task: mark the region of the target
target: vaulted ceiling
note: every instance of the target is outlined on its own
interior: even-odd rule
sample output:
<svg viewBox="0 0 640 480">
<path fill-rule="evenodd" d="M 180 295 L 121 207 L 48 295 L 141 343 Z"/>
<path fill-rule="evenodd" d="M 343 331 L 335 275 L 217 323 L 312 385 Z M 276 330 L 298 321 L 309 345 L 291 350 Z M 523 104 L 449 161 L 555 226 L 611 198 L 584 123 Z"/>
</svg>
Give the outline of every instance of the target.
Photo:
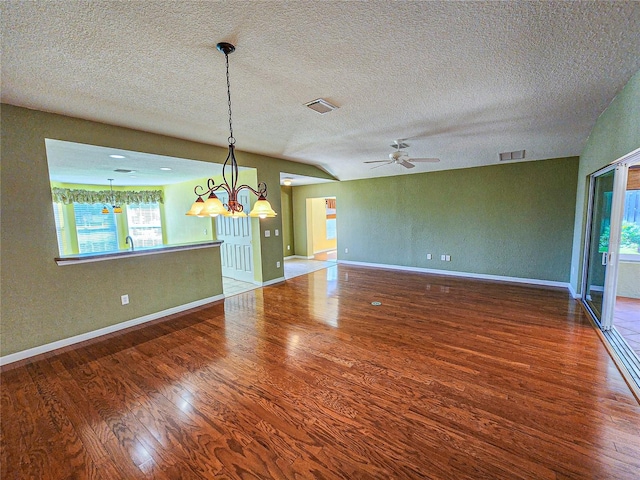
<svg viewBox="0 0 640 480">
<path fill-rule="evenodd" d="M 234 130 L 238 149 L 320 166 L 341 180 L 494 164 L 499 162 L 499 152 L 526 150 L 525 161 L 579 155 L 597 118 L 640 66 L 640 2 L 562 2 L 292 1 L 162 1 L 126 2 L 16 1 L 2 1 L 2 102 L 224 146 L 228 136 L 226 88 L 224 57 L 214 46 L 222 40 L 236 44 L 237 50 L 229 56 Z M 405 139 L 410 157 L 440 157 L 440 163 L 423 163 L 410 170 L 395 164 L 373 169 L 365 161 L 387 159 L 394 139 Z M 340 108 L 320 116 L 303 104 L 321 97 Z"/>
</svg>

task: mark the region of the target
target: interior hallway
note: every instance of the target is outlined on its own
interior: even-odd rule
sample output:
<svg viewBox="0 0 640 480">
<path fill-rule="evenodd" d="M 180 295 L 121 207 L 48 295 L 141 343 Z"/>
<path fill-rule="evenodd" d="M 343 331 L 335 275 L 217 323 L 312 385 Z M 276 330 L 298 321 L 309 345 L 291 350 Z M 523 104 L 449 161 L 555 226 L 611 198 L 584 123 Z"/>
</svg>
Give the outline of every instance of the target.
<svg viewBox="0 0 640 480">
<path fill-rule="evenodd" d="M 307 259 L 295 257 L 284 258 L 284 275 L 285 279 L 290 279 L 316 271 L 336 266 L 336 250 L 332 251 L 315 254 L 314 259 Z M 223 292 L 226 297 L 232 296 L 259 288 L 258 285 L 233 279 L 228 277 L 223 277 Z"/>
</svg>

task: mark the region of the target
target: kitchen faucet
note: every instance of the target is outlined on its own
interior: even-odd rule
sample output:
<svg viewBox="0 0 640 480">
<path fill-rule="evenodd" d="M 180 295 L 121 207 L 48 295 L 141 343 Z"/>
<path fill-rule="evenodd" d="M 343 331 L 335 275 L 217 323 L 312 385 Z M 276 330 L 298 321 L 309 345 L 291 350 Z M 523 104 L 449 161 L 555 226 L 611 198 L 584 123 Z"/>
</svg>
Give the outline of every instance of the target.
<svg viewBox="0 0 640 480">
<path fill-rule="evenodd" d="M 134 242 L 132 237 L 131 236 L 127 236 L 126 239 L 126 244 L 131 246 L 131 251 L 134 251 Z"/>
</svg>

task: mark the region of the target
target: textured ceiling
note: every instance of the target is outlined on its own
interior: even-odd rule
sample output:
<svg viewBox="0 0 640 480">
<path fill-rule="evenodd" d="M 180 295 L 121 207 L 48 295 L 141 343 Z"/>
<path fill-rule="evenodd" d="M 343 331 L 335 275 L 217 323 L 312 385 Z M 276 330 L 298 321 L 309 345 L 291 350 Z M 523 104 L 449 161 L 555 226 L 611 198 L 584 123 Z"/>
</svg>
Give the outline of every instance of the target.
<svg viewBox="0 0 640 480">
<path fill-rule="evenodd" d="M 230 57 L 234 129 L 238 149 L 317 165 L 341 179 L 404 174 L 498 163 L 498 152 L 526 149 L 526 160 L 579 155 L 597 118 L 640 66 L 640 2 L 439 2 L 225 1 L 136 1 L 2 1 L 2 102 L 224 146 L 228 135 L 224 58 L 215 48 L 217 41 L 232 41 L 238 48 Z M 406 138 L 411 157 L 440 157 L 438 164 L 419 164 L 410 171 L 394 164 L 372 170 L 363 161 L 386 159 L 391 141 Z M 321 116 L 302 105 L 321 96 L 341 108 Z"/>
</svg>

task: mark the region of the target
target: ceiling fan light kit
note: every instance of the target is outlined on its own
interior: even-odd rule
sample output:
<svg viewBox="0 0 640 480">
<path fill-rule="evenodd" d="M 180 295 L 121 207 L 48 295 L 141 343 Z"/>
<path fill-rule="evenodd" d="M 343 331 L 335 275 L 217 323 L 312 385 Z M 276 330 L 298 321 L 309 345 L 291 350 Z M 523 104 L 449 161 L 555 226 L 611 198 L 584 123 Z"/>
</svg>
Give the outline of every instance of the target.
<svg viewBox="0 0 640 480">
<path fill-rule="evenodd" d="M 217 49 L 225 55 L 229 122 L 228 153 L 222 171 L 223 183 L 216 185 L 214 179 L 210 178 L 207 181 L 207 188 L 197 185 L 194 189 L 197 199 L 185 214 L 189 216 L 206 217 L 216 217 L 220 215 L 235 218 L 247 217 L 243 206 L 238 200 L 239 192 L 246 189 L 255 194 L 258 198 L 248 217 L 271 218 L 276 216 L 277 214 L 266 199 L 267 193 L 267 185 L 263 182 L 257 183 L 259 188 L 255 189 L 246 184 L 238 185 L 238 175 L 239 171 L 237 161 L 235 157 L 235 139 L 233 135 L 229 71 L 229 61 L 228 56 L 235 51 L 235 46 L 229 43 L 222 42 L 217 44 Z M 215 192 L 220 190 L 226 191 L 228 195 L 227 204 L 223 204 Z M 230 184 L 227 178 L 227 169 L 230 169 Z M 206 202 L 201 198 L 208 195 Z"/>
</svg>

